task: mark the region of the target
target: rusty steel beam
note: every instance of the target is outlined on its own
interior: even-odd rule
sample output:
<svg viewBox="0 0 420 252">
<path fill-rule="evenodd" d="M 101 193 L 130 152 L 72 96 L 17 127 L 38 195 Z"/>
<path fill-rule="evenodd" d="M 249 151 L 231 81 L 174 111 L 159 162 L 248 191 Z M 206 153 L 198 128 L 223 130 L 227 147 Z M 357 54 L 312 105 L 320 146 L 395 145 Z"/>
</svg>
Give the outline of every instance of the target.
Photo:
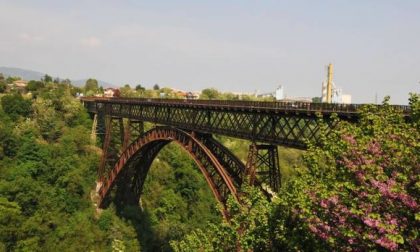
<svg viewBox="0 0 420 252">
<path fill-rule="evenodd" d="M 139 197 L 149 168 L 153 160 L 162 147 L 168 143 L 173 141 L 179 144 L 194 159 L 205 178 L 213 193 L 217 201 L 225 206 L 228 196 L 231 195 L 238 201 L 238 183 L 225 168 L 219 160 L 208 147 L 193 134 L 171 127 L 157 127 L 145 133 L 130 145 L 124 151 L 111 169 L 100 177 L 98 193 L 100 197 L 99 205 L 107 204 L 105 199 L 112 187 L 119 181 L 125 181 L 120 183 L 129 187 L 121 190 L 123 195 L 134 195 L 129 197 L 131 202 L 137 197 Z M 227 213 L 223 212 L 225 218 Z M 132 193 L 127 193 L 127 189 Z"/>
</svg>

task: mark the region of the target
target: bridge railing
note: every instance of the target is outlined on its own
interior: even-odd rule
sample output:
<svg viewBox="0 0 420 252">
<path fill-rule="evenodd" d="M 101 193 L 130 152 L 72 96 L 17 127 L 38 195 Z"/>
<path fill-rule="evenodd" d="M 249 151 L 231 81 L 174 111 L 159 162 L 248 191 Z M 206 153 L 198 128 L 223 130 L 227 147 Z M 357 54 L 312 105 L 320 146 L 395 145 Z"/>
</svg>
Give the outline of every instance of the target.
<svg viewBox="0 0 420 252">
<path fill-rule="evenodd" d="M 252 109 L 254 108 L 282 110 L 322 112 L 357 113 L 360 108 L 367 104 L 350 104 L 322 103 L 300 102 L 288 102 L 276 101 L 272 102 L 266 101 L 253 101 L 231 100 L 202 100 L 180 99 L 131 98 L 119 98 L 97 97 L 84 97 L 80 99 L 87 102 L 92 101 L 103 103 L 110 103 L 114 104 L 121 103 L 139 104 L 160 105 L 183 105 L 213 107 L 241 108 Z M 402 111 L 406 113 L 410 112 L 410 106 L 404 105 L 391 105 L 394 109 Z M 373 105 L 377 107 L 381 105 Z"/>
</svg>

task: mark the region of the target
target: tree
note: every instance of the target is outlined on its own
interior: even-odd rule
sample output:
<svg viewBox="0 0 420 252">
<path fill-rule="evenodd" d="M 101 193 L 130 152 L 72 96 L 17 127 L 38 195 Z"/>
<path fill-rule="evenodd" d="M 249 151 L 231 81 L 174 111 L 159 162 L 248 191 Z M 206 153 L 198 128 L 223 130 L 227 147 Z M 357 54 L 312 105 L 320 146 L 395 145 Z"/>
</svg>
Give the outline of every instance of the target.
<svg viewBox="0 0 420 252">
<path fill-rule="evenodd" d="M 7 88 L 7 84 L 4 82 L 0 81 L 0 93 L 4 93 L 5 92 Z"/>
<path fill-rule="evenodd" d="M 47 74 L 45 74 L 43 78 L 41 80 L 46 83 L 52 82 L 53 80 L 53 78 Z"/>
<path fill-rule="evenodd" d="M 13 157 L 16 155 L 19 145 L 19 138 L 13 132 L 11 128 L 10 130 L 9 124 L 5 124 L 5 125 L 0 124 L 0 161 L 4 156 L 9 157 Z"/>
<path fill-rule="evenodd" d="M 30 82 L 29 80 L 27 87 L 28 91 L 36 91 L 40 89 L 45 87 L 45 86 L 44 82 L 40 81 L 31 80 Z"/>
<path fill-rule="evenodd" d="M 160 88 L 158 84 L 156 84 L 153 86 L 153 90 L 159 90 Z"/>
<path fill-rule="evenodd" d="M 276 232 L 283 238 L 277 241 L 278 250 L 290 250 L 296 248 L 303 250 L 310 248 L 314 250 L 322 248 L 334 251 L 400 250 L 405 251 L 415 250 L 418 245 L 418 231 L 415 227 L 419 219 L 419 200 L 420 190 L 418 186 L 420 157 L 418 153 L 420 133 L 416 127 L 415 117 L 413 122 L 407 123 L 402 114 L 389 106 L 386 99 L 382 107 L 368 106 L 362 109 L 358 125 L 342 122 L 331 132 L 323 130 L 320 137 L 322 141 L 320 145 L 311 145 L 304 159 L 310 172 L 304 172 L 285 187 L 281 193 L 282 197 L 275 218 L 277 222 Z M 412 113 L 419 113 L 418 96 L 411 99 Z"/>
<path fill-rule="evenodd" d="M 62 80 L 61 83 L 67 85 L 71 85 L 72 84 L 70 79 L 67 78 L 67 79 Z"/>
<path fill-rule="evenodd" d="M 98 81 L 95 79 L 90 78 L 86 81 L 85 86 L 85 93 L 88 93 L 90 91 L 94 93 L 96 93 L 98 89 Z"/>
<path fill-rule="evenodd" d="M 7 87 L 6 81 L 2 73 L 0 73 L 0 93 L 4 93 L 6 91 Z"/>
<path fill-rule="evenodd" d="M 131 88 L 129 84 L 125 84 L 122 88 L 120 88 L 118 92 L 119 92 L 118 96 L 125 97 L 133 97 L 137 96 L 137 93 Z"/>
<path fill-rule="evenodd" d="M 230 216 L 230 220 L 225 220 L 219 224 L 208 224 L 205 229 L 198 229 L 185 236 L 182 240 L 176 241 L 171 241 L 171 246 L 173 250 L 177 252 L 198 251 L 272 251 L 272 236 L 269 224 L 270 220 L 269 218 L 271 210 L 271 206 L 266 198 L 259 189 L 244 185 L 240 198 L 241 204 L 240 204 L 230 196 L 227 204 Z"/>
<path fill-rule="evenodd" d="M 21 223 L 22 219 L 20 206 L 15 202 L 11 202 L 7 199 L 3 197 L 0 197 L 0 227 L 1 225 L 0 232 L 0 246 L 5 241 L 5 246 L 9 249 L 11 249 L 13 245 L 13 242 L 17 240 L 19 231 L 19 227 Z"/>
<path fill-rule="evenodd" d="M 22 96 L 22 95 L 18 93 L 14 93 L 14 94 L 7 95 L 2 97 L 1 100 L 1 104 L 4 111 L 7 114 L 14 120 L 15 120 L 20 116 L 26 117 L 30 115 L 32 111 L 31 105 L 31 101 L 29 100 L 25 100 Z"/>
<path fill-rule="evenodd" d="M 211 100 L 214 99 L 218 99 L 220 96 L 220 92 L 217 90 L 213 88 L 206 88 L 208 89 L 203 89 L 200 96 L 200 99 L 207 99 Z"/>
<path fill-rule="evenodd" d="M 145 86 L 144 88 L 141 84 L 137 84 L 139 85 L 136 85 L 135 90 L 138 91 L 145 91 Z"/>
<path fill-rule="evenodd" d="M 49 100 L 45 100 L 41 98 L 37 98 L 34 103 L 33 106 L 37 124 L 38 124 L 42 136 L 46 141 L 52 142 L 58 139 L 61 134 L 62 128 L 64 124 L 62 120 L 59 120 L 58 115 L 56 111 L 52 105 L 53 101 Z"/>
<path fill-rule="evenodd" d="M 8 78 L 7 76 L 6 83 L 8 84 L 12 84 L 13 82 L 22 79 L 19 77 L 15 77 L 9 76 Z"/>
</svg>

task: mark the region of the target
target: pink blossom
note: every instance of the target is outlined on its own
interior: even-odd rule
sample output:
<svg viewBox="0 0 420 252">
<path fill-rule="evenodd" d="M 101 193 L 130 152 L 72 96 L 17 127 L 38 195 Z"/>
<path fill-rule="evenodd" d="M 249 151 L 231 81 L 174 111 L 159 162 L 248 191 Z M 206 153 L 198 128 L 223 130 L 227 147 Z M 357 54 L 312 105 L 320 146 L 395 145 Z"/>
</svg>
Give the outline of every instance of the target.
<svg viewBox="0 0 420 252">
<path fill-rule="evenodd" d="M 358 171 L 355 172 L 355 176 L 357 181 L 361 183 L 363 183 L 367 180 L 366 179 L 365 175 L 363 171 L 358 170 Z"/>
<path fill-rule="evenodd" d="M 329 235 L 325 233 L 319 233 L 318 235 L 321 239 L 326 240 L 329 238 Z"/>
<path fill-rule="evenodd" d="M 316 233 L 318 232 L 317 228 L 315 226 L 311 225 L 309 225 L 309 228 L 311 232 Z"/>
<path fill-rule="evenodd" d="M 370 227 L 375 228 L 378 226 L 379 222 L 379 221 L 374 219 L 368 218 L 364 218 L 366 219 L 363 219 L 364 224 L 365 224 Z"/>
<path fill-rule="evenodd" d="M 379 142 L 374 141 L 372 142 L 368 145 L 368 150 L 367 148 L 368 153 L 372 154 L 373 155 L 380 155 L 382 154 L 381 147 L 379 143 Z"/>
<path fill-rule="evenodd" d="M 396 218 L 392 218 L 389 222 L 391 224 L 395 226 L 397 226 L 397 222 L 398 223 Z"/>
<path fill-rule="evenodd" d="M 391 251 L 395 251 L 398 247 L 398 245 L 397 244 L 386 237 L 382 237 L 378 239 L 374 242 L 385 248 Z"/>
<path fill-rule="evenodd" d="M 368 194 L 364 191 L 363 191 L 359 193 L 359 197 L 363 198 L 368 196 Z"/>
<path fill-rule="evenodd" d="M 338 196 L 334 195 L 336 196 L 333 196 L 329 198 L 329 202 L 330 202 L 334 205 L 336 205 L 338 202 Z"/>
<path fill-rule="evenodd" d="M 398 197 L 405 205 L 413 210 L 417 210 L 417 206 L 418 206 L 416 201 L 410 196 L 406 194 L 401 193 L 397 195 L 399 196 Z"/>
<path fill-rule="evenodd" d="M 353 136 L 351 135 L 343 135 L 342 138 L 344 140 L 352 145 L 355 145 L 357 143 Z"/>
<path fill-rule="evenodd" d="M 338 220 L 339 224 L 342 225 L 345 223 L 346 218 L 345 218 L 341 216 L 340 216 Z"/>
</svg>

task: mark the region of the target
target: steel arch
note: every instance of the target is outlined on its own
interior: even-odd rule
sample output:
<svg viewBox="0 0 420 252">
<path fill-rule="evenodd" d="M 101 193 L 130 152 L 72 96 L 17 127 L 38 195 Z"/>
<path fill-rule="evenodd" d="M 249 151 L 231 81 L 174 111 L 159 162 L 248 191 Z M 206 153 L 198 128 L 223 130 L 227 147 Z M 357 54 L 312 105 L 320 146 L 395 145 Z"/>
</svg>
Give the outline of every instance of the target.
<svg viewBox="0 0 420 252">
<path fill-rule="evenodd" d="M 219 202 L 224 206 L 229 195 L 233 195 L 236 200 L 238 199 L 238 190 L 241 178 L 231 178 L 238 174 L 231 174 L 229 169 L 222 165 L 230 163 L 227 161 L 219 161 L 220 153 L 227 149 L 219 148 L 215 145 L 209 149 L 209 140 L 204 140 L 207 138 L 196 137 L 194 132 L 190 133 L 176 128 L 165 126 L 161 126 L 152 129 L 142 135 L 125 149 L 112 169 L 108 172 L 106 177 L 101 177 L 99 182 L 100 186 L 98 193 L 100 197 L 98 205 L 102 206 L 104 199 L 109 193 L 112 187 L 117 183 L 124 187 L 120 189 L 122 194 L 138 200 L 148 171 L 153 160 L 162 148 L 167 144 L 171 142 L 175 142 L 188 152 L 196 163 L 204 176 L 216 199 Z M 229 159 L 229 155 L 236 162 L 235 158 L 230 152 L 225 154 L 225 160 Z M 222 212 L 225 216 L 227 212 Z"/>
</svg>

